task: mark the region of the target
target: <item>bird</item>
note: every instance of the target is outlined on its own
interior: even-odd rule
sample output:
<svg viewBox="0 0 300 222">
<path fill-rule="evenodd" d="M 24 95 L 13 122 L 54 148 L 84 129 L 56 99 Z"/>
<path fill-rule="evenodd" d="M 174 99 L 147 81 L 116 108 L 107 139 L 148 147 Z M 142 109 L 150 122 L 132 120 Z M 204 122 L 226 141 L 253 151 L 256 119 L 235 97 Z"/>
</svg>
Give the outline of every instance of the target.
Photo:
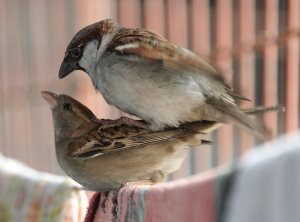
<svg viewBox="0 0 300 222">
<path fill-rule="evenodd" d="M 47 91 L 43 91 L 41 94 L 52 110 L 54 129 L 56 154 L 57 160 L 60 166 L 67 175 L 86 188 L 95 191 L 107 191 L 120 188 L 124 184 L 128 183 L 139 184 L 152 184 L 161 182 L 165 179 L 166 175 L 180 168 L 187 154 L 187 147 L 211 143 L 201 139 L 202 134 L 189 130 L 180 129 L 168 130 L 160 132 L 153 132 L 148 129 L 123 124 L 119 126 L 102 129 L 97 122 L 91 121 L 95 116 L 88 108 L 70 96 Z"/>
<path fill-rule="evenodd" d="M 124 124 L 117 126 L 106 128 L 99 127 L 100 124 L 91 120 L 96 117 L 91 110 L 78 101 L 68 95 L 47 91 L 42 91 L 41 94 L 51 108 L 53 120 L 55 141 L 56 158 L 60 166 L 65 173 L 77 182 L 89 190 L 98 191 L 108 191 L 118 189 L 123 185 L 128 183 L 131 185 L 152 184 L 163 182 L 167 174 L 173 172 L 181 166 L 186 156 L 189 147 L 208 144 L 212 142 L 201 139 L 202 135 L 209 133 L 222 125 L 222 123 L 203 121 L 182 124 L 179 128 L 171 128 L 158 132 L 154 132 L 147 129 Z M 243 111 L 248 114 L 254 114 L 258 112 L 281 110 L 277 107 L 271 107 L 267 108 L 256 108 Z"/>
<path fill-rule="evenodd" d="M 187 49 L 177 46 L 160 35 L 143 28 L 127 28 L 110 19 L 106 19 L 83 28 L 75 35 L 67 47 L 64 58 L 59 71 L 59 79 L 64 78 L 75 70 L 82 70 L 88 74 L 96 90 L 101 93 L 107 103 L 116 107 L 121 111 L 140 118 L 147 123 L 143 123 L 123 117 L 117 121 L 116 125 L 129 121 L 139 127 L 144 126 L 153 131 L 160 131 L 167 127 L 177 127 L 182 123 L 206 120 L 233 124 L 248 131 L 261 140 L 268 140 L 271 135 L 262 122 L 248 118 L 237 106 L 234 99 L 250 100 L 234 93 L 230 85 L 226 83 L 222 75 L 214 68 L 192 52 Z M 113 123 L 108 124 L 112 127 Z"/>
</svg>

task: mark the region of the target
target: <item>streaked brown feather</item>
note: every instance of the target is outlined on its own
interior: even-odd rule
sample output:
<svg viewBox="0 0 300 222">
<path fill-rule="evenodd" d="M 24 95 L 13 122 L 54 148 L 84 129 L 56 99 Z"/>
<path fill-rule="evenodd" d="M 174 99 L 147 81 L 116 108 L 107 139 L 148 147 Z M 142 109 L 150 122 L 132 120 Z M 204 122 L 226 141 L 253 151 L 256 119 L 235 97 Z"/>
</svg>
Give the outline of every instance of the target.
<svg viewBox="0 0 300 222">
<path fill-rule="evenodd" d="M 147 60 L 163 60 L 165 68 L 177 69 L 181 67 L 189 67 L 194 69 L 198 69 L 202 75 L 206 75 L 212 78 L 218 79 L 227 88 L 228 85 L 224 83 L 224 79 L 215 69 L 203 60 L 195 55 L 189 51 L 174 45 L 160 35 L 154 33 L 147 30 L 141 29 L 129 29 L 123 28 L 119 35 L 115 36 L 108 48 L 108 51 L 117 53 L 125 59 L 126 59 L 126 56 L 134 54 L 135 55 L 140 56 Z M 140 46 L 137 48 L 128 48 L 121 50 L 115 49 L 119 46 L 123 46 L 129 44 L 137 44 Z"/>
<path fill-rule="evenodd" d="M 161 132 L 152 132 L 149 130 L 132 127 L 125 125 L 121 125 L 121 126 L 98 130 L 96 128 L 86 135 L 82 137 L 74 139 L 74 141 L 69 144 L 70 156 L 80 158 L 80 156 L 89 157 L 88 152 L 92 155 L 96 154 L 101 155 L 107 153 L 114 152 L 122 150 L 142 147 L 153 144 L 167 141 L 171 139 L 183 137 L 194 134 L 196 133 L 188 130 L 172 129 Z M 88 148 L 87 144 L 93 143 L 95 144 Z"/>
</svg>

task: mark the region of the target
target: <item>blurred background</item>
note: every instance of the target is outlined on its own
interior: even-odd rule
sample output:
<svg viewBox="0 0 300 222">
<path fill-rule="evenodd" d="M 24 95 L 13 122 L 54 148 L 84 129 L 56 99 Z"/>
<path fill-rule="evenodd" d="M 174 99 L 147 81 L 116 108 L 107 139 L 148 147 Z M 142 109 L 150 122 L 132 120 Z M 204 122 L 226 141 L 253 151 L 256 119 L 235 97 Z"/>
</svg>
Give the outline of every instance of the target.
<svg viewBox="0 0 300 222">
<path fill-rule="evenodd" d="M 87 74 L 79 71 L 61 80 L 58 77 L 58 71 L 64 56 L 66 47 L 77 31 L 88 25 L 110 17 L 126 27 L 143 27 L 157 32 L 176 44 L 189 49 L 216 67 L 224 75 L 227 82 L 231 83 L 236 92 L 252 100 L 252 102 L 237 101 L 239 106 L 244 108 L 262 105 L 269 106 L 280 104 L 286 107 L 286 113 L 269 113 L 260 117 L 272 131 L 274 136 L 294 131 L 299 128 L 299 62 L 300 0 L 84 0 L 0 0 L 0 151 L 3 155 L 20 160 L 38 170 L 58 174 L 63 174 L 56 161 L 51 111 L 40 95 L 40 91 L 47 90 L 68 94 L 86 105 L 100 118 L 117 118 L 123 114 L 115 108 L 107 105 L 100 94 L 96 93 Z M 218 165 L 229 163 L 259 143 L 250 135 L 230 126 L 225 126 L 207 137 L 214 142 L 213 146 L 203 146 L 192 149 L 183 167 L 168 178 L 173 179 L 197 173 Z"/>
</svg>

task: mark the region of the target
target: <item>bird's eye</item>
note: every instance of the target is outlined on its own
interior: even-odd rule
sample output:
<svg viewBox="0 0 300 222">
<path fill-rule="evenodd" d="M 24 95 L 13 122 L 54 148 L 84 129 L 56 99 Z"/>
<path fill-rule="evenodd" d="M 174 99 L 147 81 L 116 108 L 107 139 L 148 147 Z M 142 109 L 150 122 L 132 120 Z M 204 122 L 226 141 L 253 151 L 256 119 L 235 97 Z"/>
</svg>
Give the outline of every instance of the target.
<svg viewBox="0 0 300 222">
<path fill-rule="evenodd" d="M 74 57 L 79 57 L 81 54 L 81 49 L 79 48 L 75 48 L 71 49 L 71 55 Z"/>
<path fill-rule="evenodd" d="M 68 103 L 64 103 L 66 104 L 63 104 L 63 109 L 66 111 L 71 111 L 72 109 L 72 105 Z"/>
</svg>

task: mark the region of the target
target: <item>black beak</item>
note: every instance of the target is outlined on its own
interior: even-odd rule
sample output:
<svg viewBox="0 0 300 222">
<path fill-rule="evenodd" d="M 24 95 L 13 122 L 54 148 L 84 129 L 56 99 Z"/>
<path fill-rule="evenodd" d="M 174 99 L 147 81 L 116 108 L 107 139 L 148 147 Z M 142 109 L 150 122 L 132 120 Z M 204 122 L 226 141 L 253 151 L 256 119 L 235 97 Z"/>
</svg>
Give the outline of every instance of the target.
<svg viewBox="0 0 300 222">
<path fill-rule="evenodd" d="M 61 79 L 63 78 L 75 70 L 78 69 L 79 66 L 78 66 L 77 62 L 69 62 L 64 60 L 61 65 L 59 72 L 59 78 Z"/>
</svg>

